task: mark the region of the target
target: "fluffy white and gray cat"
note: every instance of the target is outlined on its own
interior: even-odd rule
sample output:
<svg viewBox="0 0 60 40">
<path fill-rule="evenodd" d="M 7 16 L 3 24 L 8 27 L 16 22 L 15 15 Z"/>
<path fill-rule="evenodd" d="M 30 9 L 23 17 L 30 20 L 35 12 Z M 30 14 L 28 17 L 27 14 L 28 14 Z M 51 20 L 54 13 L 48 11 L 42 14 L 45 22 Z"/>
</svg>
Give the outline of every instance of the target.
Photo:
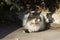
<svg viewBox="0 0 60 40">
<path fill-rule="evenodd" d="M 26 14 L 23 19 L 23 26 L 26 32 L 26 30 L 29 32 L 34 32 L 42 30 L 44 30 L 46 25 L 45 22 L 46 24 L 44 16 L 39 13 L 37 13 L 33 11 L 31 11 L 31 13 Z"/>
</svg>

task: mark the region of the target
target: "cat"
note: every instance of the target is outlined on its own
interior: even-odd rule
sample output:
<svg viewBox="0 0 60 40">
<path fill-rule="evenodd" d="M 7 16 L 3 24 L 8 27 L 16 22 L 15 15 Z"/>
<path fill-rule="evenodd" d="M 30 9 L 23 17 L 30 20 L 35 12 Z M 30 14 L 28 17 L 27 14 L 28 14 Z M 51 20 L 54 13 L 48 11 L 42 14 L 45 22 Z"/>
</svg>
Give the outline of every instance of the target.
<svg viewBox="0 0 60 40">
<path fill-rule="evenodd" d="M 35 12 L 36 11 L 32 11 L 29 13 L 25 14 L 25 15 L 23 19 L 23 27 L 26 32 L 26 29 L 29 33 L 34 32 L 40 31 L 45 29 L 46 24 L 44 16 L 39 13 Z"/>
</svg>

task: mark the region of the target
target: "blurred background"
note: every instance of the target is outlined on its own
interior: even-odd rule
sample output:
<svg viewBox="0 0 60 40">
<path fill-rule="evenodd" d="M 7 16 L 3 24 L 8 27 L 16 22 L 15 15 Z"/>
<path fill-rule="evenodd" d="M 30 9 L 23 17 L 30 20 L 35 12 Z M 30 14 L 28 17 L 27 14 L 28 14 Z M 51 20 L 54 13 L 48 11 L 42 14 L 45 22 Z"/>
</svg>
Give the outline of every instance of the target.
<svg viewBox="0 0 60 40">
<path fill-rule="evenodd" d="M 9 23 L 7 24 L 12 23 L 20 23 L 21 22 L 20 15 L 21 13 L 23 15 L 24 12 L 27 11 L 28 7 L 31 7 L 28 9 L 34 9 L 35 5 L 37 5 L 42 6 L 40 7 L 44 10 L 48 9 L 50 12 L 55 12 L 57 8 L 58 10 L 60 6 L 60 0 L 0 0 L 0 24 L 5 24 Z"/>
<path fill-rule="evenodd" d="M 2 38 L 8 34 L 21 27 L 22 27 L 22 19 L 24 15 L 25 12 L 26 14 L 29 9 L 33 9 L 34 11 L 35 5 L 39 5 L 42 9 L 42 10 L 46 10 L 49 9 L 47 10 L 53 13 L 60 8 L 60 0 L 0 0 L 0 38 Z M 22 16 L 22 17 L 21 18 L 21 16 Z"/>
</svg>

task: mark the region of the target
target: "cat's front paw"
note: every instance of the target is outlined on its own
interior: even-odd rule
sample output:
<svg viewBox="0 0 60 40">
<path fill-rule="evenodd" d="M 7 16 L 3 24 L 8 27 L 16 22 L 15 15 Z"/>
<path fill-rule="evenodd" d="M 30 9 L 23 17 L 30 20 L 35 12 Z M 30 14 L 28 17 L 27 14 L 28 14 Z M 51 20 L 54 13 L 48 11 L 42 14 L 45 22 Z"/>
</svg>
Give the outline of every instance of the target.
<svg viewBox="0 0 60 40">
<path fill-rule="evenodd" d="M 24 31 L 23 29 L 23 33 L 30 33 L 30 30 L 29 32 L 26 28 Z"/>
</svg>

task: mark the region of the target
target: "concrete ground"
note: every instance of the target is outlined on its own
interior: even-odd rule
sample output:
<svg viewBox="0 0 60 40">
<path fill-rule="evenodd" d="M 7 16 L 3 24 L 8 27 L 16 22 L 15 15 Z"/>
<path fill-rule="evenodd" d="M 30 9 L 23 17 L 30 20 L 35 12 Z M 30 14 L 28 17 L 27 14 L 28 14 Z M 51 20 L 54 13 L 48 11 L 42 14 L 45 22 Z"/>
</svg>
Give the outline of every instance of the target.
<svg viewBox="0 0 60 40">
<path fill-rule="evenodd" d="M 9 34 L 0 40 L 60 40 L 60 29 L 58 30 L 54 30 L 50 29 L 45 31 L 32 33 L 24 33 L 22 29 L 20 28 L 15 31 Z"/>
</svg>

